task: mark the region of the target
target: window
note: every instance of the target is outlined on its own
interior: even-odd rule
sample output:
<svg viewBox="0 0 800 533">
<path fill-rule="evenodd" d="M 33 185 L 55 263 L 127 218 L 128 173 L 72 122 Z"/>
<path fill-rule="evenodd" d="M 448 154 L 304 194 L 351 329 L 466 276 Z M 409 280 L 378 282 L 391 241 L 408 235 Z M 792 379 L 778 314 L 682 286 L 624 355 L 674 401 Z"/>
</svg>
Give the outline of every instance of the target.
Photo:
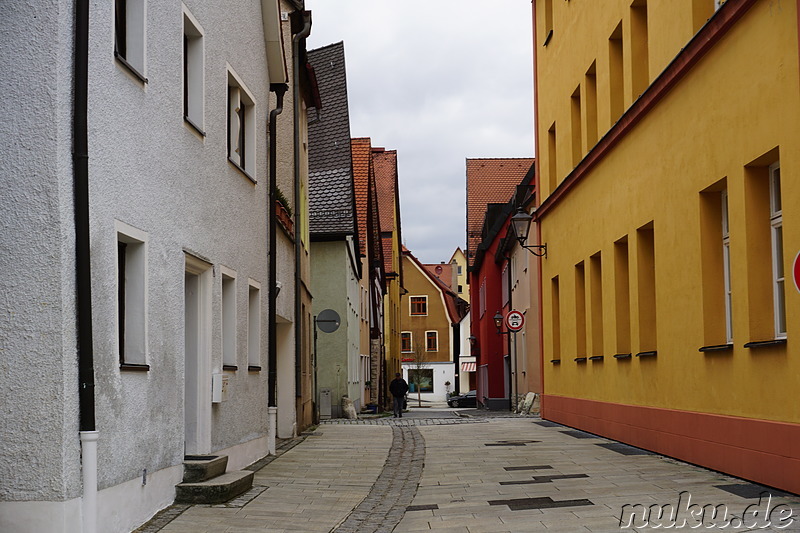
<svg viewBox="0 0 800 533">
<path fill-rule="evenodd" d="M 582 157 L 582 139 L 581 116 L 581 89 L 579 85 L 573 92 L 571 96 L 571 120 L 572 148 L 573 166 L 577 166 Z"/>
<path fill-rule="evenodd" d="M 616 334 L 616 350 L 618 355 L 631 354 L 630 341 L 631 334 L 630 321 L 630 288 L 628 239 L 627 235 L 614 243 L 614 280 L 615 302 Z"/>
<path fill-rule="evenodd" d="M 260 285 L 256 282 L 251 280 L 249 283 L 248 300 L 248 370 L 261 370 L 261 314 Z"/>
<path fill-rule="evenodd" d="M 462 266 L 458 265 L 460 266 L 457 266 L 457 275 L 460 276 L 462 275 Z"/>
<path fill-rule="evenodd" d="M 144 75 L 145 69 L 145 0 L 115 0 L 114 5 L 114 55 L 119 62 L 131 71 L 134 76 L 143 82 L 148 82 Z"/>
<path fill-rule="evenodd" d="M 482 318 L 486 311 L 486 281 L 484 277 L 479 290 L 479 317 Z"/>
<path fill-rule="evenodd" d="M 596 67 L 596 61 L 593 61 L 590 67 L 585 74 L 585 82 L 584 82 L 586 94 L 585 98 L 586 128 L 587 151 L 591 149 L 597 143 L 598 137 L 598 123 L 597 100 Z"/>
<path fill-rule="evenodd" d="M 636 100 L 647 88 L 649 84 L 649 60 L 648 27 L 648 12 L 646 0 L 635 0 L 631 5 L 631 54 L 632 100 Z"/>
<path fill-rule="evenodd" d="M 124 369 L 148 369 L 147 362 L 146 293 L 146 279 L 147 252 L 146 245 L 147 235 L 139 230 L 117 222 L 117 317 L 118 347 L 120 366 Z"/>
<path fill-rule="evenodd" d="M 544 35 L 544 39 L 543 46 L 547 46 L 553 34 L 553 0 L 544 0 L 545 22 Z"/>
<path fill-rule="evenodd" d="M 429 393 L 434 392 L 433 369 L 409 369 L 408 372 L 409 392 L 414 393 L 418 392 Z"/>
<path fill-rule="evenodd" d="M 434 352 L 438 351 L 438 331 L 426 331 L 426 351 Z"/>
<path fill-rule="evenodd" d="M 551 284 L 552 336 L 552 360 L 560 360 L 561 356 L 561 341 L 560 308 L 560 297 L 559 278 L 557 276 L 551 279 Z"/>
<path fill-rule="evenodd" d="M 412 336 L 412 332 L 401 332 L 401 352 L 406 353 L 413 353 Z"/>
<path fill-rule="evenodd" d="M 653 223 L 651 222 L 637 230 L 637 261 L 639 316 L 639 327 L 640 353 L 656 351 L 657 334 L 656 301 L 655 252 L 654 229 Z"/>
<path fill-rule="evenodd" d="M 255 113 L 255 103 L 251 95 L 239 78 L 229 69 L 228 74 L 228 159 L 250 179 L 256 183 L 255 168 L 255 138 L 256 134 Z"/>
<path fill-rule="evenodd" d="M 603 355 L 604 351 L 604 335 L 603 321 L 604 317 L 602 291 L 602 267 L 601 252 L 597 252 L 595 255 L 591 256 L 589 262 L 591 314 L 591 334 L 592 344 L 591 351 L 592 355 Z"/>
<path fill-rule="evenodd" d="M 183 111 L 185 121 L 201 134 L 206 135 L 203 131 L 204 89 L 204 44 L 202 28 L 184 7 L 183 20 L 183 92 L 184 104 Z"/>
<path fill-rule="evenodd" d="M 237 370 L 236 361 L 236 288 L 235 275 L 233 272 L 223 268 L 221 285 L 222 293 L 221 299 L 222 309 L 222 359 L 223 369 L 233 370 Z"/>
<path fill-rule="evenodd" d="M 785 311 L 785 296 L 783 242 L 782 219 L 782 206 L 780 172 L 780 163 L 776 162 L 769 167 L 770 207 L 770 213 L 772 256 L 774 314 L 775 334 L 776 338 L 785 338 L 787 333 Z"/>
<path fill-rule="evenodd" d="M 586 334 L 587 330 L 586 325 L 586 294 L 585 271 L 584 263 L 580 261 L 575 267 L 575 310 L 576 344 L 576 357 L 586 357 Z"/>
<path fill-rule="evenodd" d="M 501 282 L 502 286 L 501 288 L 502 306 L 504 307 L 508 306 L 510 297 L 509 285 L 510 279 L 510 266 L 508 262 L 507 262 L 502 271 L 501 278 Z"/>
<path fill-rule="evenodd" d="M 410 296 L 410 312 L 411 316 L 427 316 L 427 296 Z"/>
<path fill-rule="evenodd" d="M 458 285 L 457 287 L 458 291 L 458 294 L 462 294 L 463 292 L 463 287 L 462 285 Z"/>
<path fill-rule="evenodd" d="M 729 222 L 728 199 L 728 195 L 727 190 L 723 190 L 720 195 L 721 205 L 722 248 L 723 272 L 725 321 L 726 329 L 726 339 L 728 343 L 733 343 L 732 301 L 731 280 L 730 247 Z"/>
<path fill-rule="evenodd" d="M 555 121 L 550 127 L 548 131 L 548 160 L 547 162 L 549 183 L 551 192 L 555 190 L 558 184 L 557 165 L 556 125 Z"/>
<path fill-rule="evenodd" d="M 624 105 L 624 79 L 623 56 L 623 41 L 622 24 L 619 23 L 609 38 L 609 89 L 610 101 L 609 99 L 611 124 L 615 123 L 623 113 Z"/>
</svg>

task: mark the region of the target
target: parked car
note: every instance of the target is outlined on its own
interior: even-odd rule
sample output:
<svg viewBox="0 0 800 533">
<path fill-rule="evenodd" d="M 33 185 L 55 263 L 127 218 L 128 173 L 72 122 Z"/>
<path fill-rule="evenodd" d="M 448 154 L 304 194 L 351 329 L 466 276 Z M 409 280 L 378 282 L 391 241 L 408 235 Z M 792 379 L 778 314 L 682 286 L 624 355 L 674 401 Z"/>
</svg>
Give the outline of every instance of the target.
<svg viewBox="0 0 800 533">
<path fill-rule="evenodd" d="M 452 397 L 447 400 L 448 406 L 453 407 L 477 407 L 476 396 L 476 390 L 472 390 L 462 394 Z"/>
</svg>

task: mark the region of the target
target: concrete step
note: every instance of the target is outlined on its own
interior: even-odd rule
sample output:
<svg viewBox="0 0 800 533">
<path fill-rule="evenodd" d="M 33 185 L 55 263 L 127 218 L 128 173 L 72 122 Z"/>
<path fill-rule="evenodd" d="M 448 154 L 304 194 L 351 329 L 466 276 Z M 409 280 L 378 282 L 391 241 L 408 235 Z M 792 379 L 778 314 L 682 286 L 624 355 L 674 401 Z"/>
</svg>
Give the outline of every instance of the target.
<svg viewBox="0 0 800 533">
<path fill-rule="evenodd" d="M 189 455 L 184 457 L 184 468 L 183 483 L 192 483 L 199 482 L 211 479 L 225 473 L 227 466 L 228 457 L 224 455 L 219 456 L 213 455 Z"/>
<path fill-rule="evenodd" d="M 253 485 L 254 472 L 248 471 L 232 471 L 208 480 L 190 483 L 183 483 L 176 485 L 176 503 L 205 504 L 214 504 L 223 503 L 249 490 Z"/>
</svg>

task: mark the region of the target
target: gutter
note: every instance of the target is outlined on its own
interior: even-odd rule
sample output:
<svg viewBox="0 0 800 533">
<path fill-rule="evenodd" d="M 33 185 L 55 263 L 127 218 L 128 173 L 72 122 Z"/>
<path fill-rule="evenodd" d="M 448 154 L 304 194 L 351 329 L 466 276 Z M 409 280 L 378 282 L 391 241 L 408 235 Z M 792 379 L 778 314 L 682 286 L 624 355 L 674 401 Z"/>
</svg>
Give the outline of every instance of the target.
<svg viewBox="0 0 800 533">
<path fill-rule="evenodd" d="M 276 306 L 278 292 L 277 288 L 276 257 L 276 230 L 277 226 L 276 217 L 277 159 L 276 119 L 283 110 L 283 99 L 288 87 L 285 83 L 270 84 L 270 92 L 275 92 L 277 99 L 276 108 L 271 111 L 269 115 L 268 133 L 269 139 L 269 181 L 267 203 L 268 201 L 268 222 L 269 230 L 268 244 L 269 248 L 268 257 L 268 289 L 269 293 L 268 312 L 268 408 L 270 408 L 270 418 L 276 413 L 277 407 L 277 341 Z M 270 421 L 270 431 L 275 432 L 274 420 Z"/>
<path fill-rule="evenodd" d="M 96 430 L 94 366 L 92 320 L 89 209 L 88 134 L 88 67 L 89 45 L 89 0 L 77 0 L 75 10 L 73 133 L 73 160 L 76 273 L 77 338 L 79 391 L 79 432 L 81 444 L 82 504 L 82 532 L 92 533 L 96 532 L 97 512 L 97 446 L 98 434 Z"/>
<path fill-rule="evenodd" d="M 302 341 L 302 298 L 300 290 L 302 283 L 301 269 L 303 234 L 301 227 L 300 191 L 301 172 L 300 157 L 300 120 L 300 60 L 298 51 L 301 43 L 310 33 L 311 27 L 311 11 L 301 11 L 303 5 L 295 6 L 298 13 L 302 14 L 304 25 L 300 33 L 294 36 L 292 40 L 292 54 L 293 66 L 292 70 L 294 139 L 293 146 L 294 168 L 294 209 L 296 233 L 295 238 L 295 307 L 294 311 L 295 321 L 295 359 L 294 363 L 295 377 L 295 397 L 302 397 L 302 368 L 301 363 L 303 346 Z M 297 412 L 294 417 L 297 421 Z M 315 401 L 316 397 L 311 400 Z"/>
</svg>

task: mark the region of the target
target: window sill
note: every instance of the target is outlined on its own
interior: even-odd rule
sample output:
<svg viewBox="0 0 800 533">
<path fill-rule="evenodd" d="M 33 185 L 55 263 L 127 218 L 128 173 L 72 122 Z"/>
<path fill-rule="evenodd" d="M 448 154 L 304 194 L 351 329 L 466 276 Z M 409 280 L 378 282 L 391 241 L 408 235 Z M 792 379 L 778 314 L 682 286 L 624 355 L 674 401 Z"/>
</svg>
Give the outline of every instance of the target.
<svg viewBox="0 0 800 533">
<path fill-rule="evenodd" d="M 254 184 L 257 184 L 257 180 L 252 176 L 243 168 L 229 157 L 228 156 L 228 160 L 231 165 L 232 165 L 238 170 Z"/>
<path fill-rule="evenodd" d="M 184 120 L 186 124 L 187 124 L 200 135 L 203 137 L 206 137 L 206 132 L 201 129 L 198 125 L 187 116 L 184 116 Z"/>
<path fill-rule="evenodd" d="M 222 369 L 224 371 L 236 371 L 238 370 L 238 366 L 236 365 L 227 365 L 223 364 Z"/>
<path fill-rule="evenodd" d="M 140 81 L 145 84 L 148 84 L 148 79 L 133 66 L 123 57 L 115 50 L 114 53 L 115 59 L 127 69 L 132 74 Z"/>
<path fill-rule="evenodd" d="M 261 366 L 249 365 L 248 367 L 248 371 L 251 372 L 261 372 L 262 368 Z"/>
<path fill-rule="evenodd" d="M 577 362 L 582 363 L 587 361 L 587 357 L 577 357 L 573 359 L 575 360 L 573 361 Z"/>
<path fill-rule="evenodd" d="M 698 349 L 701 352 L 707 353 L 710 352 L 718 352 L 729 351 L 733 349 L 733 344 L 723 344 L 721 345 L 714 345 L 704 346 Z"/>
<path fill-rule="evenodd" d="M 780 339 L 775 339 L 763 341 L 754 341 L 744 344 L 744 348 L 757 348 L 775 346 L 781 346 L 787 343 L 787 338 L 782 338 Z"/>
<path fill-rule="evenodd" d="M 561 362 L 561 360 L 559 359 L 554 359 L 550 361 L 553 364 L 560 364 Z"/>
<path fill-rule="evenodd" d="M 644 352 L 640 352 L 636 354 L 636 357 L 656 357 L 657 355 L 657 351 L 646 351 Z"/>
<path fill-rule="evenodd" d="M 593 356 L 589 357 L 589 360 L 594 361 L 601 361 L 605 358 L 604 357 L 603 355 L 596 355 L 598 356 Z"/>
<path fill-rule="evenodd" d="M 146 364 L 124 363 L 120 363 L 120 370 L 131 371 L 146 372 L 150 370 L 150 366 Z"/>
<path fill-rule="evenodd" d="M 632 355 L 631 353 L 618 353 L 620 354 L 615 354 L 613 357 L 616 359 L 629 359 L 633 356 Z"/>
</svg>

